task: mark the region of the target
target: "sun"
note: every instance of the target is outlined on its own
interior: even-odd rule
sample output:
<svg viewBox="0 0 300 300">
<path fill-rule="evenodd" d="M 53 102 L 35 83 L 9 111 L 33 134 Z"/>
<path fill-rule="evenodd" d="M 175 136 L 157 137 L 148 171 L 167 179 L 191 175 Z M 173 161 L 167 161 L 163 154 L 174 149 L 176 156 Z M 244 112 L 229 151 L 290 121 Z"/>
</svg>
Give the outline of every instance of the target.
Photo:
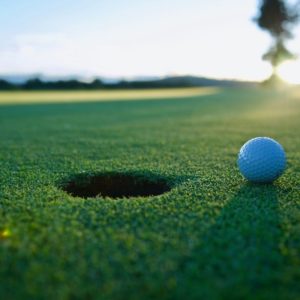
<svg viewBox="0 0 300 300">
<path fill-rule="evenodd" d="M 295 61 L 289 61 L 284 63 L 278 67 L 278 75 L 285 81 L 291 84 L 300 84 L 300 59 L 299 59 Z"/>
</svg>

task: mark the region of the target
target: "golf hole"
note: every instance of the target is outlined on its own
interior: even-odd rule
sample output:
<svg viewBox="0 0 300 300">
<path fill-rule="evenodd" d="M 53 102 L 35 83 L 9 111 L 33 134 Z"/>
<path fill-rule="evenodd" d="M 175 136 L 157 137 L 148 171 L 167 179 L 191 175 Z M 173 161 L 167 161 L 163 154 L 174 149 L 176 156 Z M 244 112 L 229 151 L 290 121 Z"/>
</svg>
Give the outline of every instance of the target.
<svg viewBox="0 0 300 300">
<path fill-rule="evenodd" d="M 155 196 L 163 194 L 171 190 L 171 187 L 167 180 L 161 177 L 153 175 L 124 174 L 120 173 L 115 173 L 111 174 L 86 175 L 80 174 L 69 180 L 63 185 L 62 189 L 73 197 L 89 198 L 98 197 L 120 198 L 143 197 Z"/>
</svg>

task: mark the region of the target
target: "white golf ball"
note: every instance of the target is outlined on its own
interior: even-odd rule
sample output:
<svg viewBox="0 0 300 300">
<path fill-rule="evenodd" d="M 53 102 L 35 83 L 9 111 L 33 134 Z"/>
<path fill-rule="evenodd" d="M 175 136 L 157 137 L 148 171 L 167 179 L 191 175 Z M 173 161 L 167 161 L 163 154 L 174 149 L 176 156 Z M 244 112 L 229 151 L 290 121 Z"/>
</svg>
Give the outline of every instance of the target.
<svg viewBox="0 0 300 300">
<path fill-rule="evenodd" d="M 245 143 L 240 150 L 238 157 L 238 166 L 240 171 L 244 177 L 248 180 L 252 182 L 259 183 L 269 183 L 274 181 L 282 174 L 285 169 L 286 165 L 286 157 L 285 152 L 283 148 L 278 142 L 273 139 L 266 137 L 258 137 L 250 140 Z"/>
</svg>

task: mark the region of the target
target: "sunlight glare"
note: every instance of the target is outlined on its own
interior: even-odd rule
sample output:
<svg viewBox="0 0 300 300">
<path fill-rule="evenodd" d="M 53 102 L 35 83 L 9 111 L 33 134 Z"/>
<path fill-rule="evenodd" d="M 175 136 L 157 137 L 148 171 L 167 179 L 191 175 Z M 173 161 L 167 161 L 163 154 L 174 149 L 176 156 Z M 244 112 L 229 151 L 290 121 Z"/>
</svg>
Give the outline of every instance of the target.
<svg viewBox="0 0 300 300">
<path fill-rule="evenodd" d="M 279 66 L 278 71 L 279 76 L 285 81 L 291 84 L 300 84 L 300 59 L 299 59 L 295 61 L 290 61 L 286 62 Z"/>
</svg>

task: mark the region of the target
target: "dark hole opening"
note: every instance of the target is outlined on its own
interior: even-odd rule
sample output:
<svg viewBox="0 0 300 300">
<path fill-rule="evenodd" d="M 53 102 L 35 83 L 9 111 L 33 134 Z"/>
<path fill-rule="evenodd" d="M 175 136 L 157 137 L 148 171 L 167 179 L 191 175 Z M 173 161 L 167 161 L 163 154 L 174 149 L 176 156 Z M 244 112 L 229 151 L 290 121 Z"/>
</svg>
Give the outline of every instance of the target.
<svg viewBox="0 0 300 300">
<path fill-rule="evenodd" d="M 140 196 L 143 197 L 160 195 L 166 192 L 170 191 L 171 187 L 165 179 L 151 175 L 150 176 L 129 174 L 110 174 L 88 175 L 83 175 L 81 174 L 70 180 L 67 183 L 63 185 L 62 189 L 73 196 L 84 198 L 97 197 L 124 198 L 136 197 Z"/>
</svg>

